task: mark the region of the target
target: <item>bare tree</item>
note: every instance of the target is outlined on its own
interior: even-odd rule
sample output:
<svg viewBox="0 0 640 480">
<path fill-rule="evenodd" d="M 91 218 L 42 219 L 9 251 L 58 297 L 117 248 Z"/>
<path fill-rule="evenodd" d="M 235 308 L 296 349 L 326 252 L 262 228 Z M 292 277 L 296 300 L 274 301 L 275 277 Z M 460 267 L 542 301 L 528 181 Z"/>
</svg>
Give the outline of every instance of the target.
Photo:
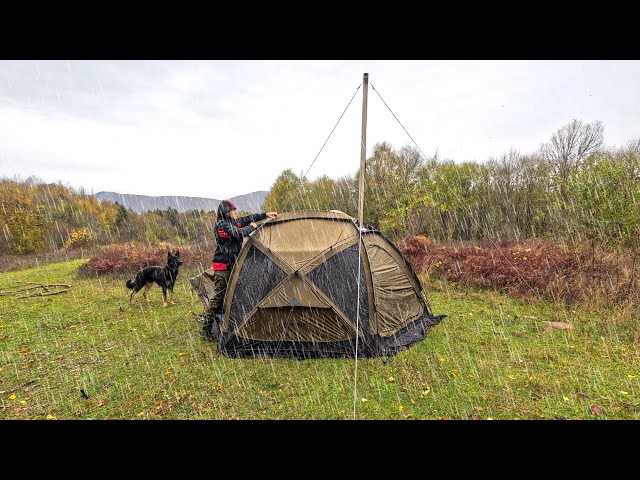
<svg viewBox="0 0 640 480">
<path fill-rule="evenodd" d="M 619 155 L 630 177 L 636 180 L 640 180 L 640 138 L 636 138 L 628 141 L 624 147 L 619 150 Z"/>
<path fill-rule="evenodd" d="M 564 180 L 567 179 L 572 169 L 577 168 L 589 156 L 599 151 L 604 143 L 604 124 L 600 121 L 585 123 L 580 120 L 575 119 L 568 124 L 556 131 L 549 142 L 541 145 L 541 152 L 544 158 L 551 166 L 555 175 Z"/>
<path fill-rule="evenodd" d="M 397 168 L 401 181 L 401 185 L 404 190 L 407 191 L 415 184 L 418 178 L 417 173 L 423 163 L 422 156 L 418 150 L 410 146 L 403 146 L 397 154 Z"/>
</svg>

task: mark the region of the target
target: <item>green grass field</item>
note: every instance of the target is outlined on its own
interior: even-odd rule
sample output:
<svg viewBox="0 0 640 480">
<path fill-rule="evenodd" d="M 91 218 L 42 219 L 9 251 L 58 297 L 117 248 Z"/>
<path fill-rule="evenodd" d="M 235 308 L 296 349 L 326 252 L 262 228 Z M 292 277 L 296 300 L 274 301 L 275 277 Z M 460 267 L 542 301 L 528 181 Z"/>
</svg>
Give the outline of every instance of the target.
<svg viewBox="0 0 640 480">
<path fill-rule="evenodd" d="M 135 304 L 130 307 L 123 277 L 80 278 L 75 273 L 82 260 L 0 274 L 0 291 L 12 290 L 21 281 L 72 284 L 69 293 L 40 298 L 18 299 L 12 296 L 0 296 L 0 419 L 351 419 L 354 415 L 354 360 L 234 360 L 218 355 L 216 345 L 202 341 L 192 312 L 201 313 L 202 307 L 187 279 L 196 271 L 181 270 L 174 294 L 175 305 L 162 309 L 160 287 L 154 286 L 147 306 L 139 293 Z M 444 283 L 424 284 L 434 312 L 450 315 L 443 322 L 429 331 L 425 340 L 389 359 L 359 359 L 357 363 L 356 418 L 361 419 L 640 419 L 640 348 L 630 322 L 617 321 L 617 311 L 573 311 L 549 303 L 526 304 L 492 292 L 464 290 Z M 546 321 L 572 323 L 573 330 L 545 329 Z M 81 389 L 89 396 L 83 399 Z"/>
</svg>

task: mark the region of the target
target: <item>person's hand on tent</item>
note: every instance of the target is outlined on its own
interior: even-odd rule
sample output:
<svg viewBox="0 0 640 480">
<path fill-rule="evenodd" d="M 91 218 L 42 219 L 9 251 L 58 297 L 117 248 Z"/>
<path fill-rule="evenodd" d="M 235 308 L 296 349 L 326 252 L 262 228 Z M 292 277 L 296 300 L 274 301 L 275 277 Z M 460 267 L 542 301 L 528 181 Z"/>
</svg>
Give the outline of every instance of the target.
<svg viewBox="0 0 640 480">
<path fill-rule="evenodd" d="M 277 212 L 266 212 L 267 217 L 272 218 L 277 218 Z"/>
</svg>

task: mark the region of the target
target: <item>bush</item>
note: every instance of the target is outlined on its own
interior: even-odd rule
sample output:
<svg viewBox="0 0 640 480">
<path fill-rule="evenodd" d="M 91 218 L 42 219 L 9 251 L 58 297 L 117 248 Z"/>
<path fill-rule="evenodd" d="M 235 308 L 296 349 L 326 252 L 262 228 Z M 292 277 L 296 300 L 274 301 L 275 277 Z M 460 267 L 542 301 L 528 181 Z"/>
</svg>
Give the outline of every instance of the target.
<svg viewBox="0 0 640 480">
<path fill-rule="evenodd" d="M 465 242 L 458 244 L 435 244 L 420 236 L 410 236 L 397 243 L 417 273 L 480 289 L 495 289 L 514 296 L 528 298 L 541 297 L 552 301 L 616 304 L 640 300 L 640 287 L 636 270 L 640 270 L 635 257 L 626 252 L 607 252 L 577 247 L 573 250 L 546 240 Z"/>
<path fill-rule="evenodd" d="M 102 275 L 112 273 L 136 273 L 139 269 L 149 266 L 165 266 L 167 262 L 167 252 L 179 250 L 181 259 L 184 267 L 197 266 L 203 269 L 209 268 L 213 250 L 209 252 L 207 248 L 197 246 L 158 244 L 153 245 L 133 243 L 117 244 L 106 247 L 79 268 L 79 273 L 86 275 Z"/>
</svg>

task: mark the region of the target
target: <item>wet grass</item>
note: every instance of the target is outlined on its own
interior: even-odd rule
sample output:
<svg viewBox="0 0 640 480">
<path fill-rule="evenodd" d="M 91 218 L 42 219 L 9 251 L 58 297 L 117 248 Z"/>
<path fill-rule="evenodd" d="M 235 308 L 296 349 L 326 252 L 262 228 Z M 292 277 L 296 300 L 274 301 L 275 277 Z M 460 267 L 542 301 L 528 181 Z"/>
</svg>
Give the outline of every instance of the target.
<svg viewBox="0 0 640 480">
<path fill-rule="evenodd" d="M 182 270 L 174 295 L 176 305 L 162 309 L 160 288 L 153 286 L 148 306 L 139 295 L 134 305 L 128 306 L 128 291 L 121 276 L 85 278 L 76 275 L 77 268 L 87 260 L 76 260 L 0 274 L 0 291 L 10 290 L 21 282 L 71 283 L 70 292 L 49 297 L 22 299 L 0 295 L 0 419 L 351 419 L 354 413 L 354 361 L 346 359 L 294 361 L 286 360 L 235 360 L 218 355 L 216 346 L 202 341 L 198 334 L 199 325 L 190 312 L 200 313 L 201 306 L 187 279 L 197 271 Z M 541 301 L 527 304 L 496 293 L 457 288 L 441 281 L 426 286 L 434 312 L 450 315 L 428 333 L 424 341 L 389 359 L 358 359 L 356 415 L 360 419 L 640 419 L 640 348 L 625 311 L 572 310 Z M 546 321 L 571 323 L 572 330 L 547 329 Z"/>
</svg>

